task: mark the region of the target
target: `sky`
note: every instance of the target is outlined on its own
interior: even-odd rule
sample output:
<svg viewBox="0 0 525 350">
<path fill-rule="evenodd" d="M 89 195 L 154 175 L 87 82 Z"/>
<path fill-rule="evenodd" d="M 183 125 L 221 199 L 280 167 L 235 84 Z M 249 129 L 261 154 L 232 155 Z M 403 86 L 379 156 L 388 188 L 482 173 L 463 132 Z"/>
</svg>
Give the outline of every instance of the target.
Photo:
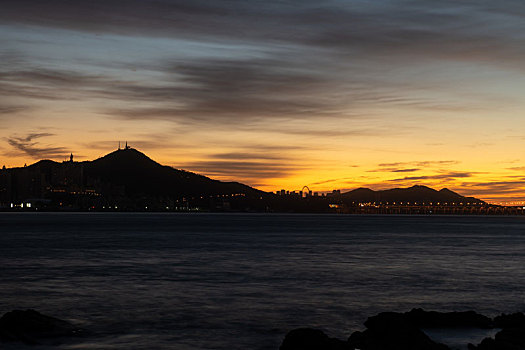
<svg viewBox="0 0 525 350">
<path fill-rule="evenodd" d="M 77 160 L 93 160 L 118 148 L 118 141 L 126 141 L 158 162 L 226 181 L 239 181 L 266 191 L 299 190 L 306 185 L 313 191 L 349 190 L 361 187 L 380 189 L 425 185 L 438 189 L 446 188 L 495 203 L 525 202 L 525 2 L 516 0 L 493 1 L 311 0 L 277 1 L 229 0 L 200 1 L 156 0 L 3 0 L 0 18 L 0 166 L 22 166 L 43 159 L 64 160 L 72 152 Z"/>
</svg>

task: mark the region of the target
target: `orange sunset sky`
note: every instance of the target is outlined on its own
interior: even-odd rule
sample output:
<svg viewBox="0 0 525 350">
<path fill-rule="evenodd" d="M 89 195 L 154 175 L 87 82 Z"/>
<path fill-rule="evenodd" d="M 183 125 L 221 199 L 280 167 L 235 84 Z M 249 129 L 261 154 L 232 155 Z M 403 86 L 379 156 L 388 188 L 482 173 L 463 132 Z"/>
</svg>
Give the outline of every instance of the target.
<svg viewBox="0 0 525 350">
<path fill-rule="evenodd" d="M 420 184 L 439 189 L 444 187 L 492 202 L 521 202 L 525 200 L 525 20 L 525 4 L 518 1 L 271 1 L 66 1 L 6 0 L 0 14 L 0 166 L 16 167 L 45 158 L 61 161 L 73 151 L 76 160 L 92 160 L 116 149 L 121 139 L 163 164 L 192 171 L 217 179 L 239 181 L 266 191 L 301 189 L 305 184 L 314 191 L 348 190 L 360 187 L 382 189 Z"/>
</svg>

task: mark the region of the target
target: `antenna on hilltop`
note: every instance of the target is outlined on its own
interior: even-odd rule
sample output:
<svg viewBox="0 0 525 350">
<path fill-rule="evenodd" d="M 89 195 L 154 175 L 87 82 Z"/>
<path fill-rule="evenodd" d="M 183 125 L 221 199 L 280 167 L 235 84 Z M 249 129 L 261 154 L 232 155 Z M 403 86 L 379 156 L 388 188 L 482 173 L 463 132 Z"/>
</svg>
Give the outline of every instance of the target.
<svg viewBox="0 0 525 350">
<path fill-rule="evenodd" d="M 121 143 L 119 140 L 118 146 L 118 150 L 122 149 L 121 148 Z"/>
</svg>

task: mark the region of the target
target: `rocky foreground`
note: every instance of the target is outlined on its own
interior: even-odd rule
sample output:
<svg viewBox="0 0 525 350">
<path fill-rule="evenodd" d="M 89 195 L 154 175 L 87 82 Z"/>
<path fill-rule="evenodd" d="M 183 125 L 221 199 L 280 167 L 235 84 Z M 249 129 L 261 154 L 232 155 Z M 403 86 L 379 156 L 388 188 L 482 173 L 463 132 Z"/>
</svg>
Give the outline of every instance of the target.
<svg viewBox="0 0 525 350">
<path fill-rule="evenodd" d="M 450 348 L 446 345 L 435 342 L 421 330 L 434 328 L 445 329 L 477 328 L 482 329 L 502 329 L 492 338 L 486 338 L 479 345 L 468 344 L 469 350 L 525 350 L 525 315 L 521 312 L 507 315 L 503 314 L 493 319 L 473 311 L 444 313 L 414 309 L 406 313 L 385 312 L 368 318 L 365 323 L 366 330 L 352 333 L 346 341 L 329 337 L 320 330 L 305 328 L 296 329 L 289 332 L 285 337 L 279 350 L 446 350 Z M 81 329 L 66 321 L 42 314 L 34 310 L 16 310 L 4 314 L 0 319 L 0 341 L 18 341 L 30 344 L 55 343 L 58 338 L 85 335 L 86 331 Z"/>
<path fill-rule="evenodd" d="M 329 337 L 319 329 L 303 328 L 293 330 L 288 333 L 280 346 L 280 350 L 399 350 L 444 350 L 451 349 L 446 345 L 438 343 L 429 338 L 422 330 L 435 328 L 444 329 L 478 328 L 483 329 L 502 329 L 492 338 L 486 338 L 479 345 L 468 344 L 468 350 L 525 350 L 525 315 L 521 312 L 508 315 L 504 314 L 493 319 L 472 311 L 444 313 L 415 309 L 405 313 L 385 312 L 369 318 L 365 321 L 366 330 L 353 332 L 346 341 Z"/>
<path fill-rule="evenodd" d="M 81 329 L 66 321 L 42 314 L 34 310 L 14 310 L 3 315 L 0 319 L 0 341 L 6 342 L 9 341 L 19 341 L 28 344 L 33 345 L 45 343 L 48 344 L 51 339 L 51 344 L 56 343 L 54 340 L 63 337 L 80 336 L 83 332 Z"/>
</svg>

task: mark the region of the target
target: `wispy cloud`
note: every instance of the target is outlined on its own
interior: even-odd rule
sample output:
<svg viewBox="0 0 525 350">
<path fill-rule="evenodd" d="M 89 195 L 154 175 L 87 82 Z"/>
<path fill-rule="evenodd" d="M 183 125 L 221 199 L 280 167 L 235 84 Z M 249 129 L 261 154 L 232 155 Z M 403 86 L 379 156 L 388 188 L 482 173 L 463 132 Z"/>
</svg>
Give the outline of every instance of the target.
<svg viewBox="0 0 525 350">
<path fill-rule="evenodd" d="M 250 184 L 259 183 L 264 180 L 283 178 L 289 176 L 293 173 L 299 171 L 301 167 L 283 163 L 274 163 L 251 161 L 236 161 L 207 160 L 192 162 L 182 164 L 182 168 L 206 175 L 223 179 L 242 179 Z"/>
<path fill-rule="evenodd" d="M 377 165 L 380 167 L 388 167 L 409 166 L 425 167 L 430 166 L 447 166 L 457 164 L 461 163 L 460 162 L 456 160 L 441 160 L 437 161 L 419 161 L 403 162 L 385 163 L 381 163 Z"/>
<path fill-rule="evenodd" d="M 286 153 L 280 152 L 275 152 L 269 149 L 265 152 L 235 152 L 211 154 L 201 160 L 183 163 L 179 165 L 182 168 L 214 177 L 231 180 L 237 180 L 242 179 L 252 185 L 257 184 L 273 179 L 280 179 L 288 177 L 296 173 L 309 169 L 308 165 L 301 164 Z"/>
<path fill-rule="evenodd" d="M 93 0 L 87 3 L 56 0 L 43 2 L 35 0 L 4 0 L 0 18 L 4 23 L 25 24 L 92 32 L 137 36 L 200 38 L 232 39 L 249 42 L 274 42 L 328 48 L 336 51 L 382 53 L 391 59 L 393 54 L 448 57 L 458 59 L 500 60 L 517 62 L 523 51 L 518 33 L 523 29 L 522 15 L 525 11 L 524 3 L 514 0 L 496 2 L 485 0 L 466 2 L 442 1 L 438 3 L 427 0 L 420 1 L 404 0 L 392 2 L 348 2 L 307 0 L 287 3 L 270 1 L 264 3 L 248 1 L 213 2 L 198 0 L 190 2 L 180 0 L 155 2 L 112 0 Z M 500 26 L 501 21 L 505 21 L 505 26 Z"/>
<path fill-rule="evenodd" d="M 401 173 L 408 172 L 415 172 L 421 170 L 418 168 L 410 168 L 408 169 L 393 169 L 389 171 L 394 172 Z"/>
<path fill-rule="evenodd" d="M 333 183 L 344 183 L 349 181 L 347 180 L 355 180 L 355 179 L 350 177 L 346 177 L 344 178 L 340 178 L 330 179 L 314 182 L 308 185 L 312 186 L 317 185 L 321 185 Z"/>
<path fill-rule="evenodd" d="M 474 173 L 468 172 L 450 172 L 446 173 L 437 174 L 433 175 L 417 176 L 406 177 L 388 180 L 389 181 L 394 182 L 403 181 L 426 180 L 451 180 L 459 178 L 463 178 L 472 177 Z"/>
<path fill-rule="evenodd" d="M 64 1 L 9 0 L 4 3 L 0 19 L 9 25 L 25 24 L 102 34 L 116 34 L 134 37 L 155 37 L 164 40 L 183 40 L 201 45 L 200 55 L 188 56 L 174 54 L 148 60 L 132 62 L 137 66 L 155 70 L 156 80 L 145 80 L 137 74 L 90 74 L 74 69 L 60 71 L 38 64 L 11 67 L 0 74 L 0 94 L 39 99 L 61 99 L 68 100 L 105 99 L 115 101 L 102 111 L 109 115 L 134 120 L 156 119 L 204 123 L 217 120 L 241 124 L 254 118 L 300 118 L 320 120 L 326 116 L 351 117 L 350 111 L 357 106 L 368 105 L 409 106 L 413 108 L 431 110 L 480 108 L 480 98 L 473 103 L 421 91 L 449 91 L 449 83 L 426 74 L 417 80 L 407 79 L 403 72 L 395 74 L 397 66 L 407 70 L 407 61 L 414 60 L 419 64 L 423 59 L 448 58 L 452 60 L 477 59 L 483 61 L 496 54 L 501 63 L 511 57 L 525 57 L 525 49 L 520 49 L 519 38 L 510 34 L 519 32 L 522 25 L 519 15 L 524 8 L 515 3 L 516 13 L 509 13 L 507 6 L 490 4 L 484 1 L 459 5 L 453 2 L 408 1 L 354 4 L 331 1 L 321 3 L 310 0 L 295 3 L 238 1 L 220 2 L 194 1 L 191 5 L 182 1 L 146 3 L 142 1 L 96 0 L 86 3 L 71 3 Z M 506 16 L 507 31 L 487 31 L 479 24 L 500 21 L 502 16 Z M 105 60 L 101 65 L 106 68 L 115 64 Z M 336 134 L 338 130 L 327 130 L 325 135 Z M 403 5 L 408 11 L 395 11 Z M 387 66 L 381 57 L 389 57 Z M 122 108 L 122 101 L 131 102 Z M 235 51 L 226 54 L 227 47 Z"/>
<path fill-rule="evenodd" d="M 367 171 L 370 172 L 386 172 L 401 173 L 416 172 L 422 169 L 418 168 L 405 168 L 385 167 L 377 169 Z"/>
<path fill-rule="evenodd" d="M 460 188 L 465 194 L 479 196 L 488 200 L 501 200 L 503 197 L 506 200 L 524 201 L 525 199 L 524 195 L 525 191 L 525 178 L 520 181 L 513 180 L 503 181 L 471 182 L 463 182 L 456 187 Z"/>
<path fill-rule="evenodd" d="M 30 108 L 25 106 L 7 105 L 2 106 L 1 104 L 0 107 L 0 115 L 12 115 L 16 114 L 20 112 L 29 110 Z"/>
<path fill-rule="evenodd" d="M 7 139 L 8 144 L 12 147 L 17 151 L 29 156 L 34 159 L 51 158 L 64 157 L 67 153 L 66 148 L 47 145 L 43 145 L 38 141 L 34 140 L 50 136 L 54 136 L 54 134 L 48 133 L 31 133 L 21 137 L 19 136 L 12 136 Z"/>
</svg>

